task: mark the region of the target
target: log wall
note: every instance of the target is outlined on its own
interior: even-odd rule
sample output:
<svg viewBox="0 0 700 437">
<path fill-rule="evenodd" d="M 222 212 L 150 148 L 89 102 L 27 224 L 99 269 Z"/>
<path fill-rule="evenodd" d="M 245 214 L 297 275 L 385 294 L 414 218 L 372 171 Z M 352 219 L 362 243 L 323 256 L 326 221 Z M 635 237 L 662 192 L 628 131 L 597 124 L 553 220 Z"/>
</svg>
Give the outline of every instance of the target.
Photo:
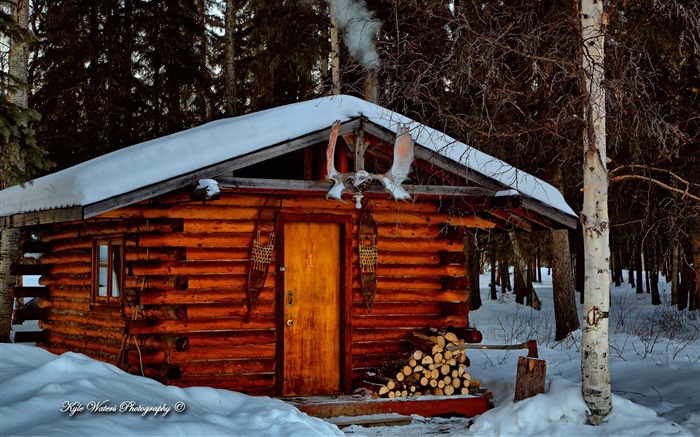
<svg viewBox="0 0 700 437">
<path fill-rule="evenodd" d="M 189 193 L 177 193 L 111 211 L 90 220 L 33 228 L 48 249 L 39 262 L 50 265 L 50 274 L 42 277 L 41 283 L 50 286 L 51 299 L 41 299 L 41 306 L 50 311 L 41 325 L 49 333 L 44 347 L 53 352 L 76 351 L 141 372 L 179 386 L 202 385 L 233 389 L 252 394 L 274 395 L 275 377 L 275 304 L 276 268 L 274 261 L 250 322 L 246 322 L 247 305 L 246 281 L 254 224 L 266 195 L 237 193 L 224 189 L 220 199 L 207 202 L 189 200 Z M 357 225 L 360 213 L 351 202 L 344 204 L 317 196 L 283 196 L 282 213 L 301 214 L 337 214 L 353 217 L 352 309 L 349 317 L 352 329 L 350 349 L 353 381 L 394 354 L 408 351 L 407 339 L 412 330 L 429 327 L 467 327 L 466 296 L 462 258 L 463 244 L 457 233 L 444 232 L 447 226 L 478 226 L 484 220 L 441 214 L 439 201 L 395 202 L 380 196 L 371 199 L 372 214 L 378 226 L 378 287 L 372 313 L 368 313 L 362 297 L 357 259 Z M 91 249 L 94 236 L 124 234 L 126 265 L 124 306 L 118 307 L 90 306 Z"/>
</svg>

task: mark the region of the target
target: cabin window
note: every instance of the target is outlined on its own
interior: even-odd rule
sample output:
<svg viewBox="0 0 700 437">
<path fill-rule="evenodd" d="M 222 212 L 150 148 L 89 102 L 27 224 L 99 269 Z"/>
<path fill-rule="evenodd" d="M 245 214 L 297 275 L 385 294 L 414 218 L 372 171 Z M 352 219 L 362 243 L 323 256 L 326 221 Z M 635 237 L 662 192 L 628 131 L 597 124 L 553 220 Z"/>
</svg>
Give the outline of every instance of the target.
<svg viewBox="0 0 700 437">
<path fill-rule="evenodd" d="M 123 286 L 123 267 L 124 263 L 123 242 L 122 238 L 111 238 L 95 240 L 93 244 L 93 266 L 92 273 L 93 277 L 92 294 L 92 303 L 118 304 L 121 298 Z"/>
</svg>

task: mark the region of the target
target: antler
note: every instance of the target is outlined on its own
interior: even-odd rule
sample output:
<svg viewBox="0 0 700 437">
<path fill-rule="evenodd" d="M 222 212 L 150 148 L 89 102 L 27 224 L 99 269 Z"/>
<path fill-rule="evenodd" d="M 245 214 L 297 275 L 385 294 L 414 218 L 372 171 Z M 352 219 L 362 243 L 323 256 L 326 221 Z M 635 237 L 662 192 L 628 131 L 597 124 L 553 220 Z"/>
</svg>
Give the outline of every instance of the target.
<svg viewBox="0 0 700 437">
<path fill-rule="evenodd" d="M 379 180 L 381 181 L 385 188 L 392 196 L 395 199 L 405 200 L 410 199 L 410 195 L 401 185 L 408 177 L 412 163 L 414 159 L 414 142 L 410 134 L 408 125 L 399 124 L 397 130 L 397 134 L 394 147 L 394 153 L 392 165 L 390 171 L 379 176 Z"/>
<path fill-rule="evenodd" d="M 326 195 L 326 200 L 330 197 L 344 202 L 341 197 L 344 189 L 344 186 L 342 178 L 343 175 L 338 172 L 334 165 L 334 160 L 335 148 L 340 128 L 340 120 L 336 120 L 332 126 L 326 154 L 326 169 L 327 173 L 326 178 L 334 182 L 333 186 Z"/>
</svg>

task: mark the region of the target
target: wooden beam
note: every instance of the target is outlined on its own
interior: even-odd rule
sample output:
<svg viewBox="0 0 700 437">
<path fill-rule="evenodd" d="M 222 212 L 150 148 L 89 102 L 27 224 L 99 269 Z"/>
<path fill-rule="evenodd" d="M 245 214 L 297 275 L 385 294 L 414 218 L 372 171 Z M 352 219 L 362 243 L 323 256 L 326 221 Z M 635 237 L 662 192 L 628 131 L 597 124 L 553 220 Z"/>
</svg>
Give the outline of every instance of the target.
<svg viewBox="0 0 700 437">
<path fill-rule="evenodd" d="M 50 295 L 50 288 L 47 286 L 17 286 L 12 288 L 12 293 L 14 298 L 37 297 L 49 299 Z"/>
<path fill-rule="evenodd" d="M 263 161 L 319 143 L 326 141 L 330 133 L 330 127 L 256 151 L 215 164 L 163 181 L 117 196 L 85 206 L 84 211 L 84 217 L 89 218 L 114 209 L 148 199 L 190 185 L 194 185 L 199 179 L 212 177 L 218 175 L 230 173 L 236 170 L 256 164 Z M 354 131 L 360 126 L 360 118 L 353 118 L 341 124 L 340 135 Z"/>
<path fill-rule="evenodd" d="M 2 227 L 13 228 L 70 221 L 79 220 L 83 219 L 83 208 L 80 206 L 71 207 L 41 211 L 30 212 L 1 217 L 0 220 Z"/>
<path fill-rule="evenodd" d="M 47 264 L 12 264 L 10 268 L 10 274 L 15 276 L 32 275 L 46 275 L 50 273 L 51 266 Z"/>
<path fill-rule="evenodd" d="M 269 190 L 292 191 L 327 192 L 332 186 L 332 182 L 324 181 L 312 181 L 290 180 L 220 177 L 216 179 L 221 188 L 238 189 L 262 189 Z M 422 195 L 456 197 L 491 197 L 496 195 L 495 191 L 479 187 L 444 186 L 440 185 L 408 185 L 404 184 L 403 186 L 411 195 Z M 384 193 L 383 189 L 374 185 L 365 191 L 367 193 Z"/>
</svg>

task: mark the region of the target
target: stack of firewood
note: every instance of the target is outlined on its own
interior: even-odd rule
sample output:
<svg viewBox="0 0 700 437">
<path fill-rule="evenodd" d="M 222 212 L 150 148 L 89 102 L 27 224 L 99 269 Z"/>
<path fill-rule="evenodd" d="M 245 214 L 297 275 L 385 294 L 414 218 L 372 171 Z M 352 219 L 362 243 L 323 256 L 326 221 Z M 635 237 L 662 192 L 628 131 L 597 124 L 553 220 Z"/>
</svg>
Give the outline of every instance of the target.
<svg viewBox="0 0 700 437">
<path fill-rule="evenodd" d="M 365 376 L 366 384 L 364 386 L 373 390 L 376 396 L 390 398 L 426 395 L 463 395 L 482 392 L 479 381 L 473 378 L 467 370 L 469 360 L 464 350 L 448 350 L 447 345 L 460 345 L 465 343 L 465 339 L 460 339 L 456 333 L 443 330 L 431 329 L 426 331 L 414 332 L 408 340 L 414 349 L 412 353 L 406 358 L 388 362 L 377 372 L 368 372 Z"/>
</svg>

